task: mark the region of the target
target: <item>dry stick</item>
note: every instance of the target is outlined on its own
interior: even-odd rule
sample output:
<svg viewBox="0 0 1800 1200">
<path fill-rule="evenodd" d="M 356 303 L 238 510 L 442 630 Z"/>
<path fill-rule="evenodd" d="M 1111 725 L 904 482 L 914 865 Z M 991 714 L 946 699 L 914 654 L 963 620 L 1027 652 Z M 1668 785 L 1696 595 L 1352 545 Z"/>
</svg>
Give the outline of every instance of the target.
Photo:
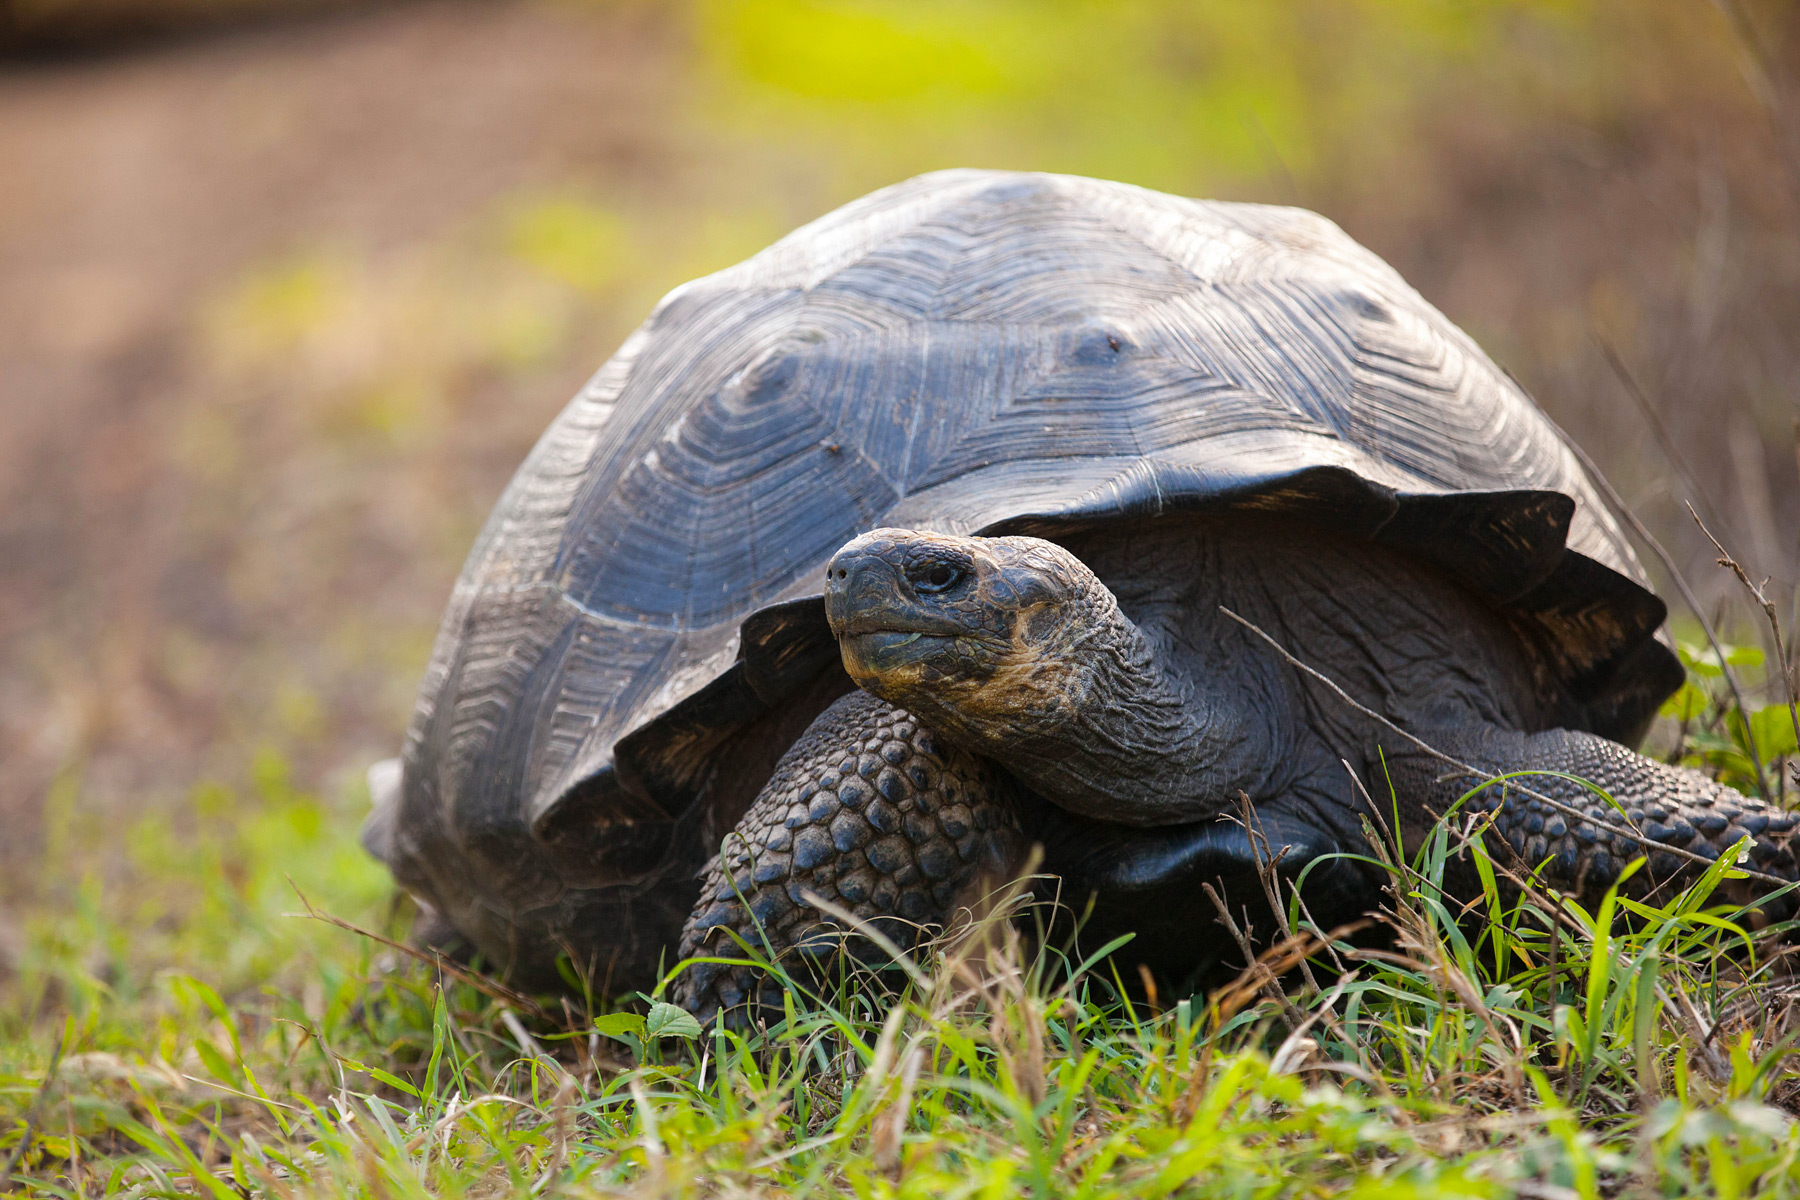
<svg viewBox="0 0 1800 1200">
<path fill-rule="evenodd" d="M 1724 684 L 1732 690 L 1732 698 L 1741 712 L 1751 711 L 1744 706 L 1744 693 L 1732 672 L 1732 665 L 1724 659 L 1724 648 L 1694 593 L 1676 567 L 1676 560 L 1640 521 L 1592 459 L 1563 432 L 1561 426 L 1553 424 L 1549 426 L 1588 471 L 1588 477 L 1595 483 L 1607 505 L 1656 556 L 1681 595 L 1681 603 L 1686 604 L 1706 636 L 1706 642 L 1719 661 L 1719 673 L 1724 676 Z M 1674 441 L 1631 372 L 1626 370 L 1624 361 L 1602 340 L 1600 349 L 1624 386 L 1639 407 L 1651 417 L 1651 427 L 1669 460 L 1688 487 L 1705 504 L 1706 496 L 1696 483 L 1681 456 L 1674 449 Z M 1769 782 L 1762 771 L 1762 760 L 1754 741 L 1750 742 L 1750 760 L 1757 769 L 1757 794 L 1766 802 L 1769 798 Z M 1512 372 L 1507 372 L 1507 378 L 1517 383 L 1512 377 Z M 1709 503 L 1705 511 L 1713 511 Z"/>
<path fill-rule="evenodd" d="M 1301 915 L 1314 932 L 1322 928 L 1313 917 L 1296 883 L 1290 881 L 1289 885 Z M 1330 955 L 1339 973 L 1349 970 L 1335 946 L 1336 937 L 1329 933 L 1319 949 Z M 1325 1021 L 1346 1045 L 1354 1040 L 1328 1006 L 1322 1010 Z M 1309 959 L 1303 959 L 1299 965 L 1313 989 L 1313 994 L 1318 996 L 1320 989 L 1311 971 Z M 1292 941 L 1296 933 L 1290 927 L 1283 912 L 1277 908 L 1277 917 L 1287 938 Z M 1254 813 L 1246 794 L 1239 793 L 1244 806 Z M 1267 876 L 1271 872 L 1265 873 L 1264 887 L 1271 887 Z"/>
<path fill-rule="evenodd" d="M 1795 417 L 1792 422 L 1793 444 L 1796 472 L 1800 475 L 1800 417 Z M 1793 601 L 1790 617 L 1790 628 L 1800 627 L 1800 587 L 1796 587 L 1793 593 Z"/>
<path fill-rule="evenodd" d="M 551 1021 L 554 1015 L 529 996 L 457 964 L 436 952 L 428 952 L 390 939 L 331 914 L 318 911 L 290 878 L 289 883 L 307 910 L 306 914 L 296 914 L 327 923 L 371 940 L 428 964 L 490 997 L 524 1010 L 539 1019 Z"/>
<path fill-rule="evenodd" d="M 1599 823 L 1594 816 L 1521 784 L 1517 779 L 1502 780 L 1500 776 L 1476 767 L 1441 751 L 1357 701 L 1326 675 L 1295 657 L 1259 626 L 1221 605 L 1220 611 L 1261 638 L 1289 664 L 1322 684 L 1354 710 L 1412 744 L 1417 749 L 1468 774 L 1489 782 L 1499 781 L 1522 794 L 1543 803 L 1555 811 L 1587 823 Z M 1716 861 L 1688 850 L 1655 842 L 1631 826 L 1627 817 L 1625 827 L 1609 825 L 1609 829 L 1645 847 L 1690 860 L 1705 867 L 1712 867 Z M 1742 866 L 1739 870 L 1748 878 L 1785 887 L 1792 882 Z"/>
<path fill-rule="evenodd" d="M 1604 335 L 1595 330 L 1593 337 L 1610 367 L 1649 425 L 1663 454 L 1692 496 L 1708 509 L 1708 514 L 1717 521 L 1717 511 L 1678 448 L 1674 438 L 1658 410 L 1616 349 Z"/>
<path fill-rule="evenodd" d="M 1694 1044 L 1700 1050 L 1702 1066 L 1715 1083 L 1724 1083 L 1730 1079 L 1730 1070 L 1711 1044 L 1717 1031 L 1716 1025 L 1709 1031 L 1705 1022 L 1679 982 L 1674 982 L 1674 995 L 1679 1004 L 1679 1011 L 1687 1025 Z M 1655 989 L 1657 996 L 1667 1001 L 1667 993 L 1659 982 Z"/>
<path fill-rule="evenodd" d="M 1307 924 L 1315 929 L 1322 928 L 1311 912 L 1303 896 L 1298 893 L 1298 888 L 1294 887 L 1294 892 L 1301 915 Z M 1335 969 L 1341 972 L 1347 969 L 1341 956 L 1334 945 L 1327 945 L 1322 949 L 1331 956 Z"/>
<path fill-rule="evenodd" d="M 1259 990 L 1279 1001 L 1291 1033 L 1309 1026 L 1315 1018 L 1307 1018 L 1278 986 L 1278 979 L 1325 945 L 1351 936 L 1375 923 L 1366 916 L 1323 934 L 1311 931 L 1286 938 L 1263 951 L 1254 961 L 1252 968 L 1240 973 L 1236 980 L 1210 993 L 1209 1003 L 1221 1024 L 1243 1008 L 1253 994 Z M 1218 894 L 1203 884 L 1212 898 Z"/>
<path fill-rule="evenodd" d="M 1260 819 L 1247 793 L 1240 790 L 1238 821 L 1245 830 L 1256 861 L 1258 877 L 1267 902 L 1280 932 L 1285 938 L 1292 939 L 1295 934 L 1288 921 L 1285 906 L 1280 902 L 1278 866 L 1290 849 L 1286 844 L 1278 851 L 1273 850 Z M 1318 995 L 1321 990 L 1308 963 L 1303 960 L 1300 967 L 1311 995 Z"/>
<path fill-rule="evenodd" d="M 1300 1012 L 1280 988 L 1275 977 L 1256 954 L 1248 937 L 1237 925 L 1220 893 L 1208 882 L 1202 882 L 1201 887 L 1218 912 L 1220 921 L 1232 935 L 1246 959 L 1247 965 L 1234 984 L 1225 990 L 1235 995 L 1252 990 L 1262 990 L 1265 996 L 1277 1005 L 1281 1016 L 1290 1032 L 1297 1027 Z"/>
<path fill-rule="evenodd" d="M 554 1062 L 544 1051 L 542 1047 L 527 1030 L 510 1008 L 503 1007 L 500 1011 L 501 1022 L 512 1036 L 523 1054 L 533 1059 Z M 561 1065 L 555 1064 L 560 1071 Z"/>
<path fill-rule="evenodd" d="M 1719 553 L 1718 565 L 1731 571 L 1763 610 L 1771 630 L 1778 672 L 1781 678 L 1796 737 L 1796 743 L 1800 745 L 1800 710 L 1797 710 L 1793 680 L 1790 672 L 1775 605 L 1766 596 L 1763 587 L 1753 583 L 1744 569 L 1729 553 L 1701 520 L 1690 503 L 1688 509 L 1695 522 Z M 1746 736 L 1752 740 L 1748 721 L 1749 713 L 1744 711 Z"/>
<path fill-rule="evenodd" d="M 1684 602 L 1701 626 L 1720 664 L 1721 672 L 1740 710 L 1747 711 L 1741 690 L 1714 629 L 1669 553 L 1647 529 L 1603 475 L 1590 457 L 1552 421 L 1551 426 L 1565 446 L 1585 468 L 1589 478 L 1601 492 L 1609 507 L 1655 555 L 1668 573 Z M 1766 802 L 1771 798 L 1762 763 L 1753 745 L 1751 749 L 1759 796 Z M 1523 391 L 1523 386 L 1512 380 Z"/>
</svg>

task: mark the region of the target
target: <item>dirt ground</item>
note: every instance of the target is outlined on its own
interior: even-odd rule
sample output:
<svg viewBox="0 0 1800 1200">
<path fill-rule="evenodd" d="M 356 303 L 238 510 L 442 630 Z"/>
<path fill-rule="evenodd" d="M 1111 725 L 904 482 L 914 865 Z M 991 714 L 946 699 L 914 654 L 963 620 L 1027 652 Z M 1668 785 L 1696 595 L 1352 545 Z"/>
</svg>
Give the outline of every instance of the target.
<svg viewBox="0 0 1800 1200">
<path fill-rule="evenodd" d="M 466 533 L 546 422 L 607 348 L 548 377 L 481 385 L 465 424 L 402 445 L 335 447 L 295 434 L 279 389 L 240 387 L 210 362 L 196 330 L 212 297 L 252 264 L 315 244 L 344 245 L 377 260 L 429 239 L 498 196 L 581 169 L 656 189 L 679 171 L 684 144 L 668 92 L 671 34 L 641 13 L 594 17 L 551 7 L 423 4 L 0 71 L 0 439 L 0 865 L 33 853 L 37 815 L 57 774 L 81 763 L 83 792 L 149 804 L 211 770 L 228 772 L 265 725 L 302 726 L 285 746 L 308 777 L 394 751 L 402 726 L 427 636 L 463 552 L 413 509 L 449 504 Z M 356 609 L 370 616 L 366 648 L 324 647 L 337 612 Z M 232 452 L 196 443 L 197 425 L 229 423 Z M 258 672 L 281 675 L 287 698 L 269 696 Z"/>
<path fill-rule="evenodd" d="M 239 787 L 281 769 L 305 786 L 343 792 L 368 761 L 394 753 L 449 583 L 483 515 L 542 426 L 671 282 L 733 259 L 853 194 L 957 155 L 1019 166 L 1006 135 L 888 154 L 880 123 L 757 131 L 699 111 L 695 37 L 673 6 L 422 2 L 0 66 L 0 828 L 0 902 L 38 878 L 25 864 L 177 804 L 200 779 Z M 1296 180 L 1280 162 L 1222 193 L 1317 207 L 1373 248 L 1507 364 L 1607 470 L 1710 599 L 1730 595 L 1677 502 L 1692 494 L 1746 558 L 1788 591 L 1800 569 L 1800 338 L 1800 155 L 1793 155 L 1797 38 L 1782 20 L 1754 54 L 1712 5 L 1595 2 L 1612 90 L 1579 113 L 1534 76 L 1451 72 L 1421 92 L 1401 169 L 1370 170 L 1351 153 Z M 1654 418 L 1632 396 L 1604 347 L 1630 372 Z"/>
</svg>

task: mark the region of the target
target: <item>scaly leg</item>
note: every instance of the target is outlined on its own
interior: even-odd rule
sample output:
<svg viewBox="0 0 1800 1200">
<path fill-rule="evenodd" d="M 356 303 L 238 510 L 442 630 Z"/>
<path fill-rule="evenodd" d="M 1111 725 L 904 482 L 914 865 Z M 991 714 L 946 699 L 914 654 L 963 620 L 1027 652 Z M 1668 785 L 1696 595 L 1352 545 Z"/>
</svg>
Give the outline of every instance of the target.
<svg viewBox="0 0 1800 1200">
<path fill-rule="evenodd" d="M 1013 784 L 990 763 L 942 743 L 907 713 L 860 691 L 828 707 L 789 750 L 705 874 L 699 903 L 684 928 L 680 956 L 742 957 L 744 951 L 723 931 L 732 930 L 751 946 L 791 964 L 799 956 L 818 968 L 834 957 L 846 931 L 804 899 L 809 891 L 868 922 L 904 949 L 913 946 L 925 931 L 948 922 L 965 888 L 984 872 L 1001 873 L 1017 858 L 1022 842 Z M 675 983 L 675 1001 L 704 1019 L 753 999 L 780 1009 L 779 990 L 747 968 L 698 963 Z"/>
<path fill-rule="evenodd" d="M 1476 811 L 1497 812 L 1491 836 L 1496 850 L 1532 869 L 1545 862 L 1542 879 L 1558 888 L 1592 899 L 1604 891 L 1632 859 L 1647 857 L 1646 868 L 1628 886 L 1634 896 L 1688 885 L 1719 855 L 1748 834 L 1753 840 L 1745 868 L 1785 881 L 1797 878 L 1793 849 L 1796 816 L 1747 797 L 1695 771 L 1663 764 L 1596 735 L 1560 729 L 1530 735 L 1506 729 L 1425 732 L 1422 739 L 1446 754 L 1495 775 L 1528 770 L 1557 772 L 1589 781 L 1616 800 L 1624 814 L 1578 783 L 1549 774 L 1492 784 L 1471 802 Z M 1388 746 L 1386 760 L 1398 795 L 1405 801 L 1410 793 L 1439 815 L 1478 782 L 1445 762 L 1406 745 L 1397 754 Z M 1753 881 L 1746 898 L 1773 890 L 1778 884 Z M 1541 794 L 1555 804 L 1523 793 L 1521 787 Z M 1377 785 L 1375 796 L 1384 800 L 1386 791 Z M 1791 895 L 1781 909 L 1792 911 Z"/>
</svg>

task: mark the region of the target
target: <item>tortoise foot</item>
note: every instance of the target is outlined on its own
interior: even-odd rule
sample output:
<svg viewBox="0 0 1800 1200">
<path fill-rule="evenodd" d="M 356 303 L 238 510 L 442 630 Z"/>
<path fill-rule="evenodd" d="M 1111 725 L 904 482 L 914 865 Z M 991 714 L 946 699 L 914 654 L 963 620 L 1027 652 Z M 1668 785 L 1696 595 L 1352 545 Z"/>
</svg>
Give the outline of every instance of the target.
<svg viewBox="0 0 1800 1200">
<path fill-rule="evenodd" d="M 1563 890 L 1592 901 L 1613 884 L 1630 861 L 1644 857 L 1645 866 L 1625 888 L 1637 898 L 1666 898 L 1697 880 L 1719 857 L 1749 837 L 1748 853 L 1738 866 L 1750 874 L 1728 886 L 1720 897 L 1749 903 L 1800 877 L 1795 856 L 1796 815 L 1741 794 L 1694 770 L 1666 765 L 1592 734 L 1559 729 L 1531 735 L 1498 729 L 1427 740 L 1469 764 L 1495 774 L 1534 772 L 1518 779 L 1492 784 L 1470 801 L 1474 810 L 1496 813 L 1488 839 L 1498 855 Z M 1406 765 L 1416 783 L 1430 773 L 1435 794 L 1428 806 L 1439 812 L 1475 782 L 1411 752 L 1392 760 Z M 1796 910 L 1792 893 L 1762 906 L 1763 918 L 1784 919 Z M 1611 798 L 1611 803 L 1577 780 L 1593 784 Z"/>
<path fill-rule="evenodd" d="M 1016 856 L 1022 841 L 1014 796 L 1004 776 L 984 761 L 945 745 L 906 712 L 858 691 L 828 707 L 792 747 L 704 874 L 700 900 L 683 929 L 680 957 L 760 958 L 810 988 L 851 964 L 884 962 L 885 954 L 866 933 L 872 930 L 905 952 L 943 928 L 978 875 L 1003 870 Z M 709 961 L 688 966 L 674 986 L 674 1001 L 706 1021 L 723 1012 L 734 1023 L 768 1007 L 781 1012 L 781 981 L 763 967 Z M 813 902 L 817 898 L 856 919 L 850 928 Z"/>
</svg>

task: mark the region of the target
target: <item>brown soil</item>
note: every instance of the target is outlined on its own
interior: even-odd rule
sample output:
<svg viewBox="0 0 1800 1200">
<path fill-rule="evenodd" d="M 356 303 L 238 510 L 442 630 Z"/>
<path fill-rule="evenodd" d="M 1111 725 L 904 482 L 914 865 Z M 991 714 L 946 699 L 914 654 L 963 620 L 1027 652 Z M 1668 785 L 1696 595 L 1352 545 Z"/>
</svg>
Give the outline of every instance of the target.
<svg viewBox="0 0 1800 1200">
<path fill-rule="evenodd" d="M 676 39 L 647 13 L 435 3 L 250 31 L 93 60 L 17 65 L 0 79 L 0 425 L 0 824 L 0 865 L 34 847 L 36 817 L 55 773 L 82 764 L 85 795 L 142 806 L 238 759 L 277 699 L 260 690 L 257 675 L 300 673 L 315 694 L 308 727 L 287 746 L 311 777 L 395 750 L 431 626 L 465 547 L 432 543 L 433 520 L 409 518 L 406 504 L 482 511 L 590 362 L 528 385 L 478 388 L 462 435 L 421 448 L 334 454 L 283 439 L 282 393 L 228 394 L 195 348 L 194 327 L 209 295 L 252 263 L 310 244 L 347 244 L 372 257 L 422 241 L 513 188 L 580 174 L 656 187 L 678 166 L 683 142 L 669 115 Z M 208 413 L 227 413 L 251 462 L 221 482 L 182 443 Z M 338 609 L 375 611 L 377 635 L 405 643 L 359 669 L 355 652 L 321 650 Z M 293 552 L 274 579 L 237 578 L 254 539 L 293 540 Z M 427 496 L 398 497 L 425 477 Z"/>
</svg>

